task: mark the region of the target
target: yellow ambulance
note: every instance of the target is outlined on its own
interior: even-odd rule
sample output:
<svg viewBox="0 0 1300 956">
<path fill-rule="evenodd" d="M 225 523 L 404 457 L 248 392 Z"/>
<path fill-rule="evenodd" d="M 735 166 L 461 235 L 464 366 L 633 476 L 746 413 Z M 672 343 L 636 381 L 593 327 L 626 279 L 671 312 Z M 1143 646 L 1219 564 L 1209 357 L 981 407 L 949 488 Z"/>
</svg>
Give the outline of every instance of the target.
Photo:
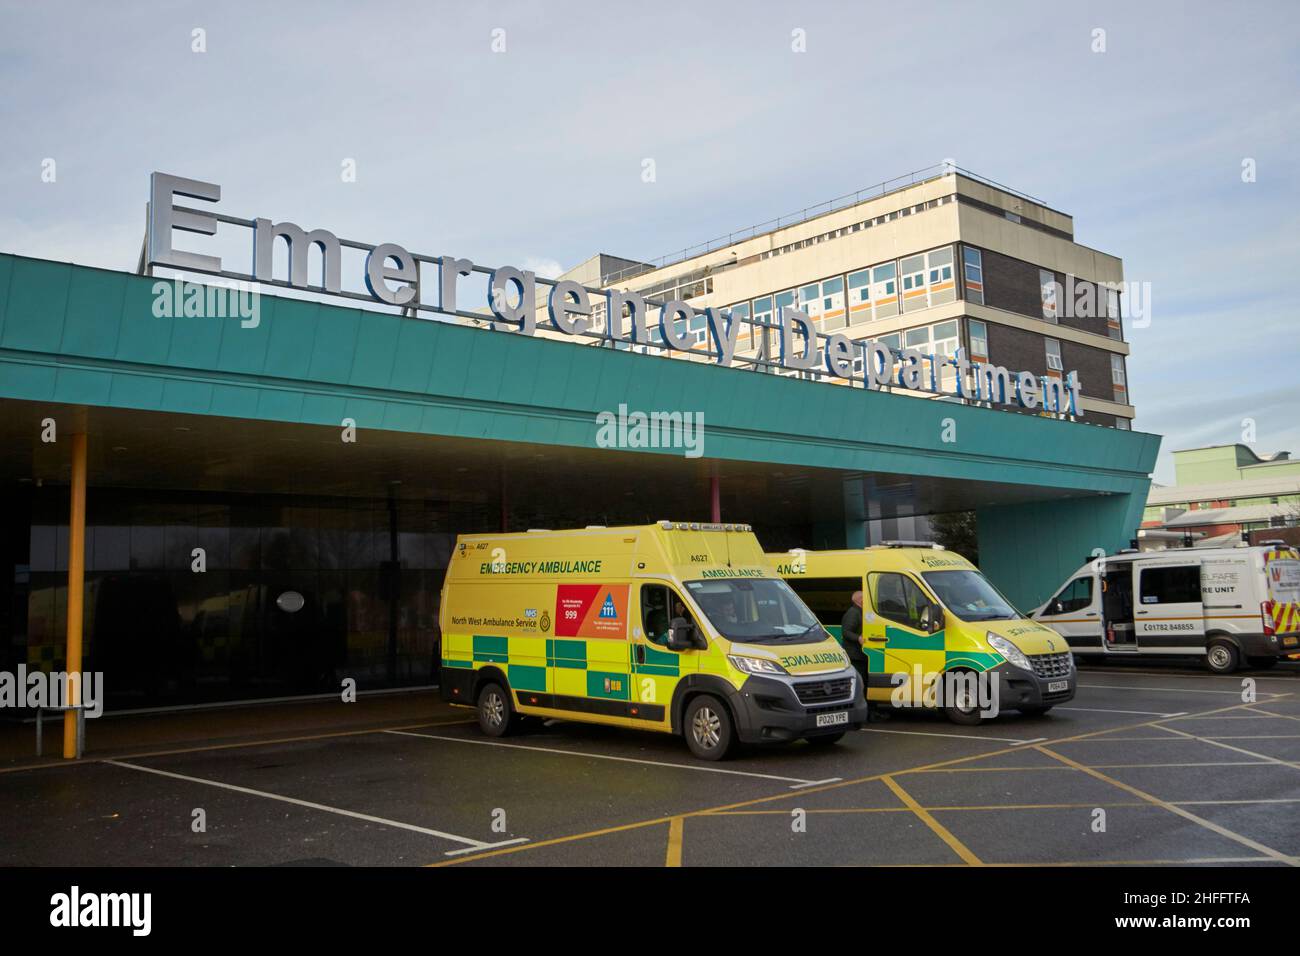
<svg viewBox="0 0 1300 956">
<path fill-rule="evenodd" d="M 749 525 L 660 522 L 653 525 L 459 536 L 446 575 L 439 615 L 442 633 L 441 694 L 446 701 L 476 707 L 481 728 L 489 736 L 504 736 L 530 717 L 585 721 L 682 735 L 697 758 L 722 759 L 740 743 L 780 742 L 804 738 L 817 745 L 831 744 L 866 721 L 866 704 L 860 679 L 841 648 L 789 586 L 770 568 Z"/>
<path fill-rule="evenodd" d="M 855 591 L 862 591 L 862 643 L 869 702 L 940 707 L 955 724 L 975 724 L 1002 708 L 1037 716 L 1074 697 L 1077 678 L 1069 645 L 1056 631 L 1028 619 L 1013 607 L 967 559 L 925 542 L 890 542 L 858 550 L 808 551 L 800 549 L 767 555 L 770 562 L 838 640 L 842 640 L 840 624 Z M 984 700 L 966 689 L 979 684 L 979 674 L 988 692 Z M 975 675 L 959 682 L 942 675 Z M 943 687 L 956 687 L 956 693 L 942 694 Z"/>
</svg>

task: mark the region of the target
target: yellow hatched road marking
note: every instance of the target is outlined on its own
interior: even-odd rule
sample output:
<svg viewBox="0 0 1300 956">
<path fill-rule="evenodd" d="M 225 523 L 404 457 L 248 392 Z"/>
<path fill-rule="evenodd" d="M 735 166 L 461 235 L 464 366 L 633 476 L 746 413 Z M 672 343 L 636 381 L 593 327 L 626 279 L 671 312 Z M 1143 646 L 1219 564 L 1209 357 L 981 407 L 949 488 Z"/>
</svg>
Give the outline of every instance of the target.
<svg viewBox="0 0 1300 956">
<path fill-rule="evenodd" d="M 675 816 L 669 820 L 667 849 L 665 867 L 680 867 L 682 858 L 682 848 L 684 824 L 683 817 Z"/>
<path fill-rule="evenodd" d="M 961 858 L 969 865 L 983 865 L 981 860 L 953 834 L 941 824 L 890 776 L 886 775 L 881 779 L 895 794 L 910 809 Z"/>
<path fill-rule="evenodd" d="M 671 819 L 670 815 L 527 843 L 522 845 L 468 855 L 456 860 L 434 862 L 426 866 L 439 867 L 489 858 L 500 855 L 600 837 L 666 823 Z M 698 816 L 738 809 L 857 785 L 881 779 L 885 774 L 881 773 L 805 788 L 792 793 L 786 792 L 688 812 L 679 816 Z M 892 777 L 982 760 L 991 757 L 1022 752 L 1027 748 L 1020 746 L 950 759 L 891 772 Z M 1110 733 L 1118 733 L 1152 727 L 1157 721 L 1144 721 L 1065 737 L 1049 742 L 1054 744 L 1090 739 Z M 1198 717 L 1211 717 L 1250 706 L 1245 704 L 1235 704 L 1192 715 Z"/>
<path fill-rule="evenodd" d="M 1177 815 L 1274 859 L 1285 862 L 1293 866 L 1297 865 L 1296 859 L 1267 846 L 1196 815 L 1185 809 L 1100 772 L 1093 768 L 1081 764 L 1053 751 L 1048 746 L 1040 745 L 1035 748 L 1052 757 L 1076 768 L 1104 782 L 1111 784 L 1155 805 L 1162 807 Z"/>
</svg>

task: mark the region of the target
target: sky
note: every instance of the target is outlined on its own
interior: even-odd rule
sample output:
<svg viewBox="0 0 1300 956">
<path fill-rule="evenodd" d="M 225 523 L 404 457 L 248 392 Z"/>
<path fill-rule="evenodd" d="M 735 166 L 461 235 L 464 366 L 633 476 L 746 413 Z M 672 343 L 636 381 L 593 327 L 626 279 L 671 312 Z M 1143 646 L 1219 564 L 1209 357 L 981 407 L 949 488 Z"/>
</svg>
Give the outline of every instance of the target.
<svg viewBox="0 0 1300 956">
<path fill-rule="evenodd" d="M 1149 322 L 1126 324 L 1129 387 L 1139 429 L 1164 435 L 1156 481 L 1173 482 L 1170 450 L 1251 439 L 1256 452 L 1300 451 L 1300 334 L 1291 284 L 1300 268 L 1300 3 L 1037 3 L 685 2 L 312 2 L 17 3 L 0 0 L 0 251 L 131 270 L 139 254 L 149 173 L 156 170 L 222 184 L 221 210 L 330 229 L 340 236 L 554 273 L 599 252 L 648 260 L 948 160 L 1074 215 L 1076 241 L 1123 258 L 1127 282 L 1149 284 Z"/>
</svg>

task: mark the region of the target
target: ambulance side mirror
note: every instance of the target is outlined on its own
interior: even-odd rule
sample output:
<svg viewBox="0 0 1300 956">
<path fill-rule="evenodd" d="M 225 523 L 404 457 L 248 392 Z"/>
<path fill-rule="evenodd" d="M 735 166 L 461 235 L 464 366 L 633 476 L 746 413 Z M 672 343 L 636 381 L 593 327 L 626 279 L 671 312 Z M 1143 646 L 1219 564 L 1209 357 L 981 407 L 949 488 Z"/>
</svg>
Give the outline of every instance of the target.
<svg viewBox="0 0 1300 956">
<path fill-rule="evenodd" d="M 684 619 L 677 619 L 670 628 L 667 643 L 668 649 L 676 651 L 684 651 L 696 648 L 698 644 L 695 626 L 692 622 Z"/>
<path fill-rule="evenodd" d="M 1063 602 L 1059 600 L 1052 602 L 1050 613 L 1057 614 L 1062 614 L 1065 610 Z"/>
<path fill-rule="evenodd" d="M 923 629 L 930 633 L 936 633 L 944 627 L 945 620 L 942 608 L 936 604 L 931 604 L 921 608 L 920 622 Z"/>
</svg>

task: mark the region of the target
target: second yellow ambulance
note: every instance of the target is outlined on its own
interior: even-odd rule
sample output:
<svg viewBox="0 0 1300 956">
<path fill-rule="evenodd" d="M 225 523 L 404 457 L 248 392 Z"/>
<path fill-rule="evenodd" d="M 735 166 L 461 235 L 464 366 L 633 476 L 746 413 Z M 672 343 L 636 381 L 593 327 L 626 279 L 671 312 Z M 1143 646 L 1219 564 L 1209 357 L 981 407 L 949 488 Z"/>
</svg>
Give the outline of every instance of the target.
<svg viewBox="0 0 1300 956">
<path fill-rule="evenodd" d="M 696 757 L 721 760 L 739 743 L 805 740 L 828 745 L 865 722 L 867 712 L 861 680 L 838 644 L 794 591 L 772 570 L 749 526 L 663 522 L 654 525 L 460 536 L 447 571 L 441 602 L 442 655 L 441 692 L 446 701 L 477 707 L 481 729 L 492 737 L 507 734 L 530 715 L 681 734 Z"/>
<path fill-rule="evenodd" d="M 997 681 L 997 707 L 1036 716 L 1074 697 L 1077 681 L 1067 641 L 1049 627 L 1024 618 L 966 558 L 927 543 L 899 542 L 864 549 L 770 553 L 767 558 L 831 632 L 840 638 L 840 623 L 855 591 L 862 591 L 862 643 L 867 669 L 867 700 L 881 704 L 905 702 L 929 705 L 919 686 L 945 674 L 987 675 Z M 937 699 L 951 721 L 974 725 L 991 711 L 972 695 L 961 692 Z"/>
</svg>

